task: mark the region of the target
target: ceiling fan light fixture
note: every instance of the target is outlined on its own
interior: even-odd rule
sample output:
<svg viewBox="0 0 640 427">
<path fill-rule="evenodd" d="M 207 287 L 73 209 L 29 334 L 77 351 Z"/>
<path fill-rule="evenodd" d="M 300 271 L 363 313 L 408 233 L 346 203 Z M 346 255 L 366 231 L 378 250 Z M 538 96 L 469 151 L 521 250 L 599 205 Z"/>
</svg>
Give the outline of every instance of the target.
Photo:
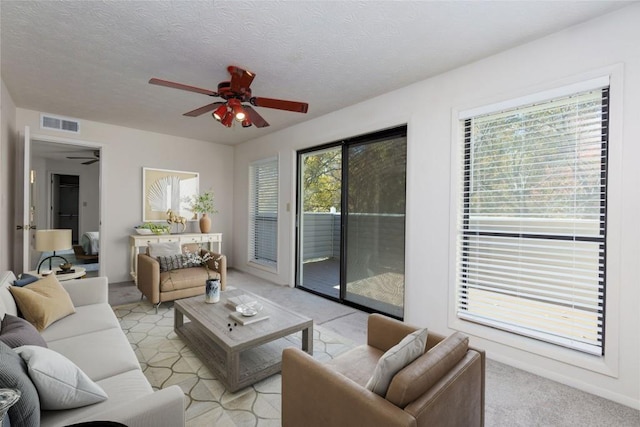
<svg viewBox="0 0 640 427">
<path fill-rule="evenodd" d="M 228 108 L 226 104 L 222 104 L 224 105 L 221 105 L 215 110 L 213 114 L 212 114 L 215 119 L 221 122 L 228 112 Z"/>
<path fill-rule="evenodd" d="M 245 118 L 242 122 L 242 127 L 244 128 L 251 127 L 252 125 L 251 121 L 250 121 L 249 117 L 245 117 Z"/>
<path fill-rule="evenodd" d="M 227 112 L 221 121 L 222 124 L 227 127 L 231 127 L 233 122 L 234 116 L 232 113 L 228 112 Z"/>
<path fill-rule="evenodd" d="M 228 100 L 228 104 L 234 115 L 236 120 L 241 122 L 245 119 L 247 115 L 238 99 L 233 98 Z"/>
</svg>

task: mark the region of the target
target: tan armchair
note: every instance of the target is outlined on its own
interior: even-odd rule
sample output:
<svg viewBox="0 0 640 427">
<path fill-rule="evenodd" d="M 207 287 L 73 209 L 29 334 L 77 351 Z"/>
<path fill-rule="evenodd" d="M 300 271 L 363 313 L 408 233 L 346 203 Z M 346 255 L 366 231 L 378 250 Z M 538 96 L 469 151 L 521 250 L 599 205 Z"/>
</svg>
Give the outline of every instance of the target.
<svg viewBox="0 0 640 427">
<path fill-rule="evenodd" d="M 163 302 L 199 295 L 204 295 L 207 276 L 206 267 L 200 266 L 160 272 L 160 266 L 158 261 L 147 253 L 138 254 L 137 286 L 142 294 L 141 298 L 146 297 L 157 308 Z M 209 270 L 209 276 L 213 279 L 220 279 L 220 288 L 223 292 L 226 288 L 226 280 L 227 261 L 224 255 L 211 252 L 212 258 L 207 263 Z M 197 245 L 183 245 L 183 251 L 186 246 L 191 253 L 200 250 L 203 255 L 208 250 L 198 248 Z"/>
<path fill-rule="evenodd" d="M 288 348 L 283 351 L 282 376 L 282 423 L 283 427 L 396 426 L 436 427 L 447 426 L 471 427 L 484 425 L 485 352 L 468 347 L 468 337 L 457 332 L 446 338 L 429 331 L 426 346 L 426 352 L 400 371 L 394 376 L 384 398 L 364 388 L 372 374 L 379 358 L 388 350 L 417 328 L 377 314 L 371 314 L 368 320 L 368 342 L 326 363 L 319 362 L 297 348 Z"/>
</svg>

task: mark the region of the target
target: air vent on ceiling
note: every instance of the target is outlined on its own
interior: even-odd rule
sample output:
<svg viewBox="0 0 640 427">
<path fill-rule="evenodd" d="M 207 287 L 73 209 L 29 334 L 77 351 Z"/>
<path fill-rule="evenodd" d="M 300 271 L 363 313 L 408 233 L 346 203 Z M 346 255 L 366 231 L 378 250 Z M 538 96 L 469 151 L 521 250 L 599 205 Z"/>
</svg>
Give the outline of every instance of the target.
<svg viewBox="0 0 640 427">
<path fill-rule="evenodd" d="M 80 124 L 79 120 L 75 119 L 51 115 L 49 114 L 41 114 L 41 129 L 50 129 L 79 134 L 80 132 Z"/>
</svg>

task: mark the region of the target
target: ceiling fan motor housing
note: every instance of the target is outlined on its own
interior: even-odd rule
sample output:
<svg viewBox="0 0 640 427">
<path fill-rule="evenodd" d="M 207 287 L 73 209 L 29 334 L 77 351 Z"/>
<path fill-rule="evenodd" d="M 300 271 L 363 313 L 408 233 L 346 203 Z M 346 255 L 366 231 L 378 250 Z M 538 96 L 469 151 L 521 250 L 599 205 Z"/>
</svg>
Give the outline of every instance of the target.
<svg viewBox="0 0 640 427">
<path fill-rule="evenodd" d="M 218 96 L 226 100 L 233 99 L 237 99 L 243 102 L 248 102 L 251 97 L 251 88 L 241 88 L 238 92 L 231 89 L 231 81 L 223 81 L 218 84 Z"/>
</svg>

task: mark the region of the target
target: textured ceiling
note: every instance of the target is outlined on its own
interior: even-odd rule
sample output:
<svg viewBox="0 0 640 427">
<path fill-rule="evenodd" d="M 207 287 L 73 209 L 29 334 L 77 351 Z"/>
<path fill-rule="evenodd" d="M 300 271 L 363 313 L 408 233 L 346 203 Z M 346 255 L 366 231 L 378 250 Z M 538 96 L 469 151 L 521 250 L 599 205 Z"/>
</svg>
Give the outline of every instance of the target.
<svg viewBox="0 0 640 427">
<path fill-rule="evenodd" d="M 427 78 L 625 6 L 630 2 L 598 1 L 359 1 L 249 1 L 69 1 L 0 1 L 1 75 L 17 107 L 226 144 L 235 144 L 281 129 Z M 257 75 L 251 86 L 254 95 L 309 102 L 308 114 L 256 108 L 272 126 L 265 128 L 225 128 L 207 114 L 194 119 L 181 114 L 214 101 L 208 96 L 147 84 L 149 78 L 155 77 L 215 90 L 218 82 L 229 79 L 226 68 L 230 63 L 252 71 Z"/>
</svg>

